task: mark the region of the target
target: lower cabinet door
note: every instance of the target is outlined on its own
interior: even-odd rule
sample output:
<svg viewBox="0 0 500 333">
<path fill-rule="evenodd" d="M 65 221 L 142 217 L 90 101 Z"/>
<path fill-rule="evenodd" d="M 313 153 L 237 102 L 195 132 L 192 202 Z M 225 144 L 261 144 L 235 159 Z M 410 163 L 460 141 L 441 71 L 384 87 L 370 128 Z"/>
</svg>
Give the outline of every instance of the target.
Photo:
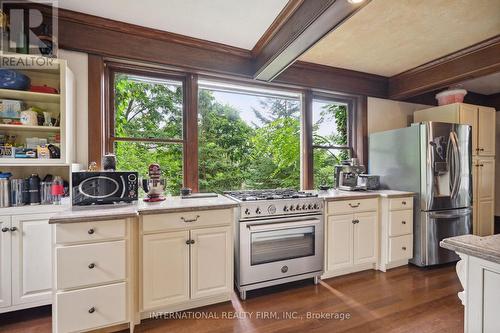
<svg viewBox="0 0 500 333">
<path fill-rule="evenodd" d="M 369 212 L 367 213 L 358 213 L 354 215 L 355 224 L 354 227 L 354 258 L 353 260 L 354 264 L 370 263 L 376 262 L 377 256 L 377 212 Z"/>
<path fill-rule="evenodd" d="M 233 248 L 231 227 L 219 227 L 215 228 L 197 229 L 190 231 L 191 239 L 191 298 L 195 299 L 231 292 L 233 288 Z"/>
<path fill-rule="evenodd" d="M 143 269 L 143 273 L 142 286 L 143 290 L 142 305 L 143 310 L 147 310 L 184 302 L 189 300 L 189 231 L 182 231 L 145 235 L 143 237 L 143 251 L 142 255 Z"/>
<path fill-rule="evenodd" d="M 11 305 L 11 236 L 10 231 L 11 223 L 10 216 L 0 216 L 0 284 L 0 308 L 7 307 Z"/>
<path fill-rule="evenodd" d="M 478 229 L 476 234 L 480 236 L 488 236 L 494 234 L 494 201 L 478 201 L 476 205 L 477 209 L 477 214 L 475 215 L 477 218 L 477 222 L 476 224 Z"/>
<path fill-rule="evenodd" d="M 54 332 L 60 333 L 67 332 L 78 332 L 85 331 L 121 323 L 127 321 L 127 315 L 126 282 L 121 283 L 59 293 L 57 293 L 55 298 L 56 304 L 55 318 L 54 322 L 56 326 Z"/>
<path fill-rule="evenodd" d="M 51 214 L 31 214 L 29 215 L 20 215 L 12 217 L 12 229 L 11 233 L 12 241 L 12 301 L 13 305 L 35 302 L 41 302 L 46 300 L 48 304 L 52 298 L 52 257 L 51 253 L 52 243 L 52 226 L 48 222 Z"/>
<path fill-rule="evenodd" d="M 330 271 L 344 268 L 352 266 L 353 262 L 353 221 L 354 219 L 352 214 L 348 214 L 348 215 L 328 216 L 327 237 L 327 270 Z"/>
</svg>

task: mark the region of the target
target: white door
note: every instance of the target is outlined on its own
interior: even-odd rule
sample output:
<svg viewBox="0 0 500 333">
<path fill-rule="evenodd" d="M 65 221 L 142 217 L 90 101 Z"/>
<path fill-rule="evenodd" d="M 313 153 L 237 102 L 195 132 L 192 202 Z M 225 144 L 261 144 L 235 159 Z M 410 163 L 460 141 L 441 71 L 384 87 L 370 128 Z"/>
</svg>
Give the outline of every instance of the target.
<svg viewBox="0 0 500 333">
<path fill-rule="evenodd" d="M 472 137 L 472 154 L 476 156 L 479 152 L 478 143 L 478 130 L 479 132 L 478 123 L 478 117 L 477 115 L 478 107 L 474 105 L 464 104 L 460 104 L 460 123 L 468 125 L 472 127 L 471 131 Z"/>
<path fill-rule="evenodd" d="M 143 235 L 142 271 L 143 303 L 142 310 L 147 310 L 173 304 L 181 303 L 189 300 L 189 231 L 181 231 L 147 235 Z"/>
<path fill-rule="evenodd" d="M 475 207 L 477 210 L 477 221 L 476 226 L 478 229 L 477 235 L 483 236 L 492 235 L 494 227 L 494 211 L 495 181 L 495 160 L 492 158 L 482 158 L 478 159 L 477 185 L 477 197 Z"/>
<path fill-rule="evenodd" d="M 354 264 L 371 263 L 376 261 L 377 254 L 376 250 L 377 238 L 377 212 L 368 212 L 366 213 L 358 213 L 354 215 L 354 251 L 353 260 Z"/>
<path fill-rule="evenodd" d="M 31 214 L 29 215 L 20 215 L 12 217 L 12 230 L 11 234 L 12 240 L 12 299 L 13 305 L 35 302 L 41 302 L 46 301 L 50 304 L 52 296 L 52 258 L 51 254 L 52 242 L 52 226 L 47 222 L 52 214 Z"/>
<path fill-rule="evenodd" d="M 330 271 L 345 268 L 352 266 L 353 262 L 353 221 L 354 219 L 352 214 L 348 214 L 348 215 L 328 216 L 327 235 L 327 270 Z"/>
<path fill-rule="evenodd" d="M 191 298 L 194 299 L 225 293 L 231 292 L 233 288 L 233 248 L 231 227 L 220 227 L 218 228 L 196 229 L 190 231 L 191 245 Z"/>
<path fill-rule="evenodd" d="M 479 155 L 486 156 L 495 156 L 495 141 L 496 113 L 494 108 L 482 107 L 478 107 L 478 141 Z"/>
<path fill-rule="evenodd" d="M 7 307 L 11 305 L 11 238 L 10 231 L 11 223 L 10 216 L 0 216 L 0 284 L 0 308 Z"/>
</svg>

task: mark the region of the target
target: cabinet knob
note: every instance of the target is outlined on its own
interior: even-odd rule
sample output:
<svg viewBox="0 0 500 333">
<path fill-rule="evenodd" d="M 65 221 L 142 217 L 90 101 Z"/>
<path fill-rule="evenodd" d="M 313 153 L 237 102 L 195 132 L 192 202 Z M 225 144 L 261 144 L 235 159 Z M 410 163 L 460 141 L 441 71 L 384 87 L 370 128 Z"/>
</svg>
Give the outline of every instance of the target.
<svg viewBox="0 0 500 333">
<path fill-rule="evenodd" d="M 482 167 L 485 165 L 483 164 L 478 165 L 481 167 Z"/>
<path fill-rule="evenodd" d="M 191 240 L 190 243 L 191 244 L 195 244 L 195 240 Z"/>
<path fill-rule="evenodd" d="M 92 307 L 87 311 L 91 314 L 94 313 L 96 309 L 94 308 L 96 307 Z"/>
<path fill-rule="evenodd" d="M 360 220 L 356 219 L 351 221 L 353 222 L 351 223 L 356 224 L 360 222 L 358 221 Z"/>
<path fill-rule="evenodd" d="M 193 240 L 186 240 L 186 244 L 189 245 L 193 244 L 196 242 Z"/>
<path fill-rule="evenodd" d="M 3 232 L 6 232 L 10 230 L 8 229 L 10 228 L 4 227 L 0 230 Z"/>
<path fill-rule="evenodd" d="M 404 221 L 400 222 L 404 225 L 406 224 L 406 221 Z"/>
<path fill-rule="evenodd" d="M 92 269 L 96 267 L 95 263 L 90 263 L 88 266 L 89 269 Z"/>
<path fill-rule="evenodd" d="M 95 230 L 92 228 L 88 230 L 88 234 L 92 235 L 93 234 L 95 233 Z"/>
<path fill-rule="evenodd" d="M 12 232 L 19 230 L 16 228 L 18 227 L 11 227 L 10 230 Z"/>
<path fill-rule="evenodd" d="M 482 148 L 479 148 L 479 151 L 484 151 L 486 149 Z"/>
<path fill-rule="evenodd" d="M 406 251 L 407 248 L 404 246 L 403 245 L 402 250 Z"/>
<path fill-rule="evenodd" d="M 406 201 L 402 201 L 402 205 L 406 205 L 408 203 Z"/>
</svg>

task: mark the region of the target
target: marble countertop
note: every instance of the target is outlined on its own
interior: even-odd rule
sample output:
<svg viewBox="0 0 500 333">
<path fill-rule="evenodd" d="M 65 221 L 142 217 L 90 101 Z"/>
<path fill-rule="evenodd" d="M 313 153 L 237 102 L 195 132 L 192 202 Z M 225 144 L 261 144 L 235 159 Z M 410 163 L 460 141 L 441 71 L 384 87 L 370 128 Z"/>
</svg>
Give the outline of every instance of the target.
<svg viewBox="0 0 500 333">
<path fill-rule="evenodd" d="M 318 191 L 318 196 L 323 199 L 327 201 L 345 200 L 354 199 L 374 198 L 379 197 L 384 197 L 391 198 L 412 196 L 416 193 L 404 191 L 386 190 L 358 191 L 327 190 L 329 191 Z"/>
<path fill-rule="evenodd" d="M 235 201 L 224 196 L 218 195 L 217 197 L 205 198 L 195 198 L 183 199 L 180 197 L 168 197 L 165 201 L 153 203 L 148 203 L 141 201 L 135 204 L 92 206 L 74 206 L 67 209 L 56 214 L 50 218 L 49 223 L 68 223 L 75 222 L 96 221 L 134 217 L 141 215 L 156 214 L 176 212 L 203 210 L 221 209 L 232 208 L 238 205 Z"/>
<path fill-rule="evenodd" d="M 465 235 L 448 238 L 445 239 L 440 242 L 441 247 L 461 253 L 469 255 L 493 262 L 500 264 L 500 234 L 483 237 L 473 235 Z"/>
</svg>

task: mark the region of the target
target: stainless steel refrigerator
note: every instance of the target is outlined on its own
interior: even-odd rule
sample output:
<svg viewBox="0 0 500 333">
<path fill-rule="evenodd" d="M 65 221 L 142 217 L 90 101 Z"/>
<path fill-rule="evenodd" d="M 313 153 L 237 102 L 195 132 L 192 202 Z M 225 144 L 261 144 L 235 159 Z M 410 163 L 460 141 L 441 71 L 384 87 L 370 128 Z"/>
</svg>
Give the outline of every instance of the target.
<svg viewBox="0 0 500 333">
<path fill-rule="evenodd" d="M 369 139 L 369 161 L 368 166 L 370 174 L 380 175 L 381 188 L 416 192 L 414 207 L 414 257 L 409 261 L 421 267 L 451 262 L 459 259 L 455 253 L 440 247 L 439 243 L 443 238 L 472 233 L 472 181 L 471 166 L 472 160 L 471 145 L 471 127 L 467 125 L 433 122 L 425 122 L 405 128 L 370 134 Z"/>
</svg>

